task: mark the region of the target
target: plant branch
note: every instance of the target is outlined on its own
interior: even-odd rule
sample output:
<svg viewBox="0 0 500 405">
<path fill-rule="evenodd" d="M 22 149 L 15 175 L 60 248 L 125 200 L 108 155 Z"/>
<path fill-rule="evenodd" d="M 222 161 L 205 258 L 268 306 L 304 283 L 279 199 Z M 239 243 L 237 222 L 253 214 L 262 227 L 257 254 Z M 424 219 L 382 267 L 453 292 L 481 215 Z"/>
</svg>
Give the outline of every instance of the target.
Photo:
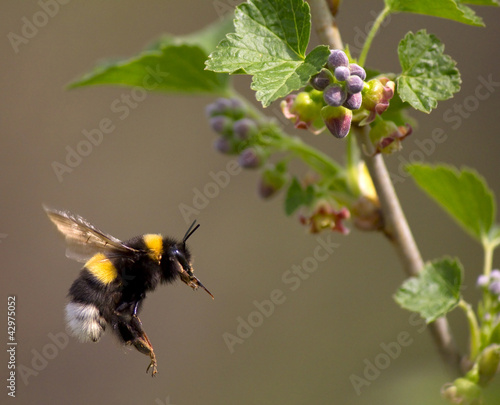
<svg viewBox="0 0 500 405">
<path fill-rule="evenodd" d="M 384 232 L 395 248 L 407 274 L 413 277 L 417 276 L 424 266 L 423 260 L 412 234 L 390 179 L 384 160 L 380 154 L 374 155 L 374 148 L 369 138 L 367 126 L 359 128 L 353 128 L 361 150 L 365 150 L 364 159 L 378 195 L 384 220 Z M 460 354 L 455 344 L 446 317 L 441 317 L 429 325 L 429 329 L 440 354 L 445 363 L 449 365 L 456 372 L 460 372 Z"/>
<path fill-rule="evenodd" d="M 370 141 L 367 127 L 360 128 L 353 128 L 361 150 L 365 151 L 364 159 L 372 179 L 380 201 L 384 224 L 384 232 L 394 246 L 407 273 L 411 276 L 417 276 L 423 267 L 423 261 L 397 197 L 384 161 L 380 154 L 373 155 L 374 147 Z M 443 361 L 456 372 L 460 373 L 460 354 L 455 344 L 446 318 L 442 317 L 429 325 L 429 329 Z M 340 35 L 334 35 L 338 30 L 336 24 L 328 10 L 325 0 L 309 0 L 311 7 L 313 22 L 321 39 L 327 44 L 339 49 L 343 49 L 340 39 Z M 365 44 L 362 55 L 365 59 L 371 42 L 387 11 L 384 9 L 377 19 L 370 33 L 371 37 Z M 326 29 L 329 24 L 331 29 Z"/>
<path fill-rule="evenodd" d="M 343 44 L 336 21 L 327 4 L 327 0 L 308 0 L 311 10 L 312 21 L 320 40 L 323 44 L 327 44 L 335 49 L 343 50 Z"/>
</svg>

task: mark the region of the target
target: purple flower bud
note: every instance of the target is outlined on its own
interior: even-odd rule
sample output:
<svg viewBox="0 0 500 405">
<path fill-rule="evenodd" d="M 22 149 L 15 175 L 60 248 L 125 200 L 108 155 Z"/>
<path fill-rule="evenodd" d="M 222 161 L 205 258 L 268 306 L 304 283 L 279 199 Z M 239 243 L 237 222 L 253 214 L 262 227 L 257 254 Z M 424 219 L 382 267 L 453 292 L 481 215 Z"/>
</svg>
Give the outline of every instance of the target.
<svg viewBox="0 0 500 405">
<path fill-rule="evenodd" d="M 323 95 L 325 102 L 330 106 L 334 107 L 338 107 L 342 105 L 345 101 L 347 97 L 347 94 L 340 84 L 332 84 L 325 89 Z"/>
<path fill-rule="evenodd" d="M 355 110 L 359 109 L 362 103 L 362 95 L 359 91 L 359 93 L 353 94 L 348 94 L 345 102 L 344 102 L 343 106 L 351 110 Z"/>
<path fill-rule="evenodd" d="M 355 94 L 361 92 L 364 83 L 362 79 L 358 76 L 354 75 L 347 77 L 346 83 L 346 87 L 347 91 L 351 94 Z"/>
<path fill-rule="evenodd" d="M 363 81 L 366 79 L 366 72 L 362 67 L 357 64 L 353 63 L 352 62 L 349 66 L 350 74 L 353 75 L 360 77 Z"/>
<path fill-rule="evenodd" d="M 495 295 L 500 295 L 500 281 L 496 281 L 496 280 L 492 282 L 491 283 L 488 288 L 491 293 Z"/>
<path fill-rule="evenodd" d="M 328 58 L 327 65 L 332 71 L 337 67 L 339 66 L 343 66 L 347 67 L 349 64 L 349 60 L 346 54 L 341 50 L 336 49 L 336 50 L 331 51 L 331 53 Z"/>
<path fill-rule="evenodd" d="M 351 124 L 352 116 L 352 111 L 348 109 L 341 106 L 339 107 L 326 106 L 322 108 L 321 113 L 323 119 L 327 127 L 332 134 L 333 135 L 338 138 L 344 138 L 349 132 Z"/>
<path fill-rule="evenodd" d="M 232 108 L 232 103 L 230 99 L 224 98 L 217 98 L 213 103 L 208 105 L 206 109 L 207 114 L 208 118 L 216 115 L 222 115 Z"/>
<path fill-rule="evenodd" d="M 310 79 L 310 83 L 311 85 L 315 90 L 322 91 L 330 84 L 330 78 L 329 78 L 327 73 L 323 70 L 321 72 L 314 76 Z"/>
<path fill-rule="evenodd" d="M 210 120 L 210 125 L 213 130 L 219 134 L 224 135 L 230 135 L 232 131 L 233 120 L 223 115 L 216 115 L 218 116 L 211 117 Z"/>
<path fill-rule="evenodd" d="M 233 123 L 233 130 L 235 138 L 241 141 L 246 140 L 253 136 L 253 135 L 257 134 L 258 130 L 257 123 L 253 119 L 247 118 L 243 118 Z"/>
<path fill-rule="evenodd" d="M 241 167 L 246 168 L 258 168 L 261 164 L 262 163 L 261 158 L 258 154 L 256 150 L 253 148 L 248 148 L 244 150 L 243 150 L 239 156 L 238 158 L 238 162 Z"/>
<path fill-rule="evenodd" d="M 344 66 L 340 66 L 335 69 L 334 74 L 335 78 L 339 81 L 346 81 L 350 74 L 349 68 L 348 68 Z"/>
<path fill-rule="evenodd" d="M 476 282 L 477 287 L 487 287 L 487 286 L 489 283 L 489 277 L 485 275 L 480 275 L 477 280 L 477 284 Z"/>
<path fill-rule="evenodd" d="M 214 142 L 214 148 L 218 151 L 222 153 L 227 154 L 231 153 L 233 150 L 231 143 L 228 139 L 222 137 L 218 137 Z"/>
</svg>

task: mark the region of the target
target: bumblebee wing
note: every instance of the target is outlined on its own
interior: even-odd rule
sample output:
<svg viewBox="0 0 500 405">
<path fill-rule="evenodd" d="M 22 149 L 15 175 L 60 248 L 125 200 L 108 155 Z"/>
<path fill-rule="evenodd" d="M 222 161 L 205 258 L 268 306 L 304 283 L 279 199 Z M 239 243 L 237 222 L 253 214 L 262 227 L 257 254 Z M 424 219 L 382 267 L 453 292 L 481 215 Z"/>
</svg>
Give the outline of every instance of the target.
<svg viewBox="0 0 500 405">
<path fill-rule="evenodd" d="M 107 255 L 129 256 L 131 257 L 136 255 L 138 251 L 126 245 L 118 239 L 101 231 L 85 219 L 79 216 L 66 211 L 60 211 L 43 206 L 49 218 L 56 226 L 59 231 L 64 235 L 67 245 L 66 256 L 80 262 L 85 262 L 91 257 L 97 253 L 101 252 Z"/>
</svg>

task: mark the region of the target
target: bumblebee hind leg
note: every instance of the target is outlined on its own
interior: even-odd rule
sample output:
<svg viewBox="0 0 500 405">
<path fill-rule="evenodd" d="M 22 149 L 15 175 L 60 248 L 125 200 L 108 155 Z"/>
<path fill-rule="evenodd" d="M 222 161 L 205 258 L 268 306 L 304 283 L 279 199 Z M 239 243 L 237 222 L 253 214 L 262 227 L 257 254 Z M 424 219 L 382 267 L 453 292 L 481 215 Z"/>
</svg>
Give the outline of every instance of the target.
<svg viewBox="0 0 500 405">
<path fill-rule="evenodd" d="M 150 369 L 153 378 L 157 372 L 157 362 L 152 345 L 142 326 L 142 322 L 135 314 L 130 317 L 120 317 L 116 327 L 118 333 L 123 341 L 128 345 L 132 345 L 141 353 L 150 356 L 151 361 L 146 371 L 148 373 Z"/>
<path fill-rule="evenodd" d="M 157 372 L 157 363 L 153 348 L 151 343 L 148 337 L 142 327 L 142 323 L 138 317 L 134 314 L 131 319 L 130 325 L 136 333 L 131 343 L 138 351 L 142 353 L 150 356 L 151 360 L 149 365 L 146 370 L 147 374 L 151 368 L 151 374 L 154 378 Z"/>
</svg>

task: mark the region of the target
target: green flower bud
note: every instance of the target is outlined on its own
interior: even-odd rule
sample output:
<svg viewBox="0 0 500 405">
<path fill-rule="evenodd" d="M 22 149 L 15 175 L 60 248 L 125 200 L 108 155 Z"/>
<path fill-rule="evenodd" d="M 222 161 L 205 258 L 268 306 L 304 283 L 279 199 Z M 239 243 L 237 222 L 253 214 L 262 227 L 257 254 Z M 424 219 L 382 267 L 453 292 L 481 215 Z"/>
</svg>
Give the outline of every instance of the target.
<svg viewBox="0 0 500 405">
<path fill-rule="evenodd" d="M 500 344 L 492 344 L 484 349 L 480 356 L 478 363 L 479 383 L 482 386 L 486 386 L 491 380 L 499 370 L 500 358 Z"/>
<path fill-rule="evenodd" d="M 259 184 L 259 195 L 263 198 L 269 198 L 282 188 L 285 183 L 287 179 L 286 167 L 285 164 L 279 164 L 275 166 L 270 166 L 265 169 L 262 174 Z"/>
<path fill-rule="evenodd" d="M 460 399 L 463 402 L 456 402 L 465 405 L 479 405 L 481 402 L 482 394 L 482 390 L 478 385 L 471 381 L 465 378 L 459 378 L 455 380 L 453 384 L 456 389 L 456 398 Z"/>
<path fill-rule="evenodd" d="M 288 95 L 280 104 L 281 109 L 285 117 L 293 122 L 296 128 L 303 129 L 307 129 L 316 134 L 320 133 L 325 128 L 321 119 L 321 109 L 324 105 L 322 92 L 316 90 L 312 90 L 308 92 L 301 92 L 295 95 Z"/>
</svg>

